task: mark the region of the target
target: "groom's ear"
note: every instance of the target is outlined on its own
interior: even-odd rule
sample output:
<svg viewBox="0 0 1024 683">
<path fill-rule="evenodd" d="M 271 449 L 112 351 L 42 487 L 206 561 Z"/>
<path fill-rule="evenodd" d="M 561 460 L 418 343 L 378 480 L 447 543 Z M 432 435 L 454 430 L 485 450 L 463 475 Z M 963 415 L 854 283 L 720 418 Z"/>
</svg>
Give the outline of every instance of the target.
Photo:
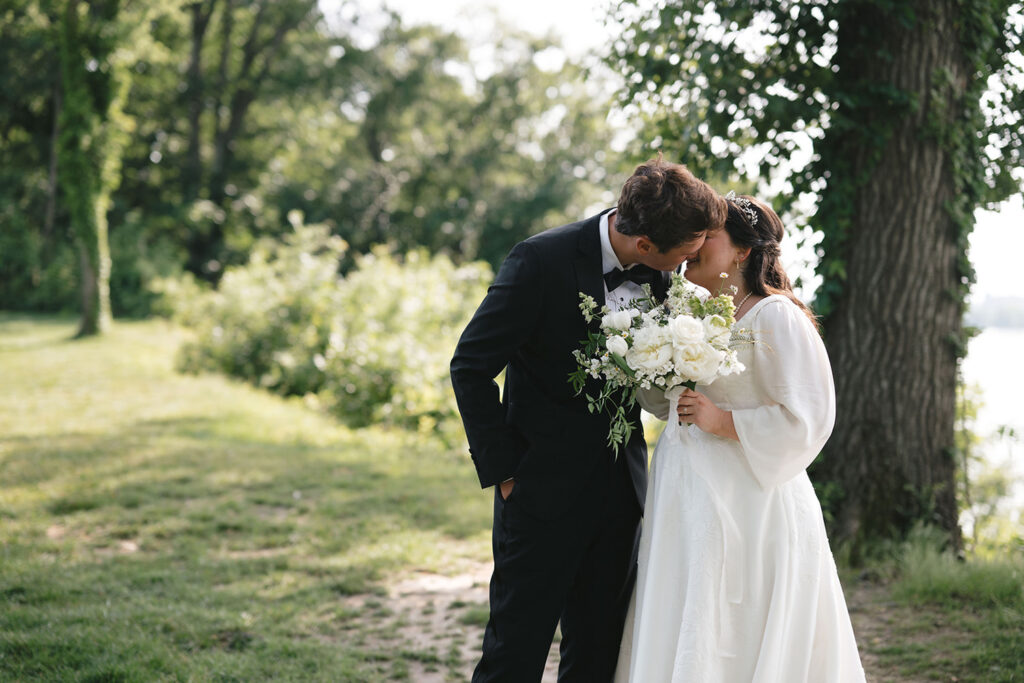
<svg viewBox="0 0 1024 683">
<path fill-rule="evenodd" d="M 636 248 L 639 253 L 646 256 L 655 251 L 656 251 L 656 247 L 646 236 L 640 236 L 636 238 Z"/>
</svg>

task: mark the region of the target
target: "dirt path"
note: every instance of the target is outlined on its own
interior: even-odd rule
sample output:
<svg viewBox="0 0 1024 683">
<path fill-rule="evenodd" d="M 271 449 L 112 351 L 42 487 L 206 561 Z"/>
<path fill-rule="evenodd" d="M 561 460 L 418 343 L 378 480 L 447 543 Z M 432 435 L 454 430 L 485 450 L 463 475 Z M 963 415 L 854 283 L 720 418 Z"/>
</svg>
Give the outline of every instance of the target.
<svg viewBox="0 0 1024 683">
<path fill-rule="evenodd" d="M 453 681 L 468 681 L 478 658 L 488 613 L 488 586 L 491 570 L 489 562 L 467 567 L 461 574 L 446 576 L 419 571 L 388 586 L 386 595 L 353 596 L 347 600 L 347 607 L 364 615 L 351 625 L 361 631 L 368 649 L 400 649 L 423 654 L 421 658 L 410 662 L 407 680 L 416 683 L 445 683 Z M 558 650 L 557 634 L 548 659 L 543 682 L 554 683 L 557 676 Z"/>
<path fill-rule="evenodd" d="M 423 572 L 413 574 L 389 586 L 385 595 L 355 596 L 349 599 L 349 606 L 363 614 L 363 633 L 370 649 L 399 649 L 423 654 L 410 662 L 407 680 L 416 683 L 446 683 L 452 681 L 468 681 L 478 657 L 487 615 L 487 588 L 491 568 L 489 564 L 478 564 L 453 577 Z M 872 652 L 887 642 L 890 632 L 899 620 L 899 607 L 890 602 L 885 588 L 876 584 L 860 582 L 846 587 L 846 597 L 869 683 L 908 683 L 917 679 L 904 678 L 896 671 L 882 667 Z M 558 663 L 557 634 L 548 658 L 543 683 L 555 683 Z"/>
</svg>

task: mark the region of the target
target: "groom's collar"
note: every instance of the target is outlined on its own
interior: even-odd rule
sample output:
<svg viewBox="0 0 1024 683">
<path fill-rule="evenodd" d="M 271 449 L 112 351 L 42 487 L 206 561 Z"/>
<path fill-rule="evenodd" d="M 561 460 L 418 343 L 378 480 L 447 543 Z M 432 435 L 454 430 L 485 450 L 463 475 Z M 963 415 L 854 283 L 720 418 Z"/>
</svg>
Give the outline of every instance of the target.
<svg viewBox="0 0 1024 683">
<path fill-rule="evenodd" d="M 604 305 L 605 299 L 602 263 L 602 243 L 600 235 L 601 223 L 606 223 L 607 219 L 601 220 L 610 210 L 601 213 L 585 220 L 580 224 L 576 258 L 574 266 L 578 291 L 593 297 L 599 307 Z"/>
<path fill-rule="evenodd" d="M 625 270 L 632 267 L 637 264 L 631 264 L 628 266 L 623 266 L 612 246 L 610 236 L 610 222 L 609 217 L 617 211 L 613 208 L 602 213 L 599 220 L 599 234 L 601 243 L 602 265 L 602 273 L 606 273 L 614 269 Z"/>
<path fill-rule="evenodd" d="M 603 273 L 611 268 L 604 268 L 603 240 L 610 240 L 607 229 L 608 215 L 615 210 L 613 207 L 583 221 L 580 225 L 577 260 L 575 265 L 577 281 L 579 290 L 593 297 L 600 307 L 605 304 Z M 666 297 L 670 282 L 671 274 L 666 272 L 653 284 L 653 292 L 656 299 L 662 300 Z"/>
</svg>

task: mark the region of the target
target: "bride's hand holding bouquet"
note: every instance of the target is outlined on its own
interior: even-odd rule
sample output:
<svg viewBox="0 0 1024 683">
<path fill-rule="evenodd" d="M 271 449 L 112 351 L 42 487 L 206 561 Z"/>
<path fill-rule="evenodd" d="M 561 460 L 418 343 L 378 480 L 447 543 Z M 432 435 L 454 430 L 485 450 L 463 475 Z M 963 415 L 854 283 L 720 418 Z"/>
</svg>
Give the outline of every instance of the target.
<svg viewBox="0 0 1024 683">
<path fill-rule="evenodd" d="M 612 312 L 605 306 L 599 311 L 593 298 L 581 294 L 581 310 L 588 323 L 600 316 L 600 331 L 590 333 L 580 349 L 573 351 L 579 367 L 570 375 L 570 381 L 577 393 L 582 392 L 589 378 L 604 380 L 597 396 L 587 395 L 590 412 L 607 411 L 611 420 L 608 441 L 617 454 L 621 445 L 628 441 L 636 426 L 626 416 L 635 403 L 638 390 L 656 389 L 664 391 L 673 405 L 686 388 L 693 390 L 697 383 L 707 385 L 719 377 L 740 372 L 744 369 L 732 347 L 735 308 L 731 294 L 703 298 L 698 288 L 678 274 L 673 274 L 667 298 L 662 302 L 656 301 L 645 284 L 645 297 L 630 301 L 622 310 Z"/>
</svg>

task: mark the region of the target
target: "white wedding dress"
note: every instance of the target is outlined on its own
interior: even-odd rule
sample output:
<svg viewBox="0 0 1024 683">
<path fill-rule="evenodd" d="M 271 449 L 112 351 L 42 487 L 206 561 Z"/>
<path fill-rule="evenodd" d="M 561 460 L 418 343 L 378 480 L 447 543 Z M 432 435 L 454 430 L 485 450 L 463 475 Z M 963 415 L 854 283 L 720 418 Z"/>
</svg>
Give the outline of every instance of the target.
<svg viewBox="0 0 1024 683">
<path fill-rule="evenodd" d="M 773 295 L 756 303 L 736 326 L 752 332 L 756 342 L 741 345 L 738 353 L 747 370 L 697 388 L 719 407 L 731 411 L 740 442 L 711 435 L 690 424 L 679 427 L 670 419 L 653 453 L 640 548 L 638 579 L 623 638 L 615 680 L 620 683 L 833 683 L 865 680 L 843 594 L 825 532 L 821 508 L 805 471 L 831 433 L 835 415 L 835 398 L 830 366 L 822 341 L 804 313 L 785 296 Z M 662 393 L 647 392 L 640 402 L 662 419 L 669 417 L 669 402 Z"/>
</svg>

